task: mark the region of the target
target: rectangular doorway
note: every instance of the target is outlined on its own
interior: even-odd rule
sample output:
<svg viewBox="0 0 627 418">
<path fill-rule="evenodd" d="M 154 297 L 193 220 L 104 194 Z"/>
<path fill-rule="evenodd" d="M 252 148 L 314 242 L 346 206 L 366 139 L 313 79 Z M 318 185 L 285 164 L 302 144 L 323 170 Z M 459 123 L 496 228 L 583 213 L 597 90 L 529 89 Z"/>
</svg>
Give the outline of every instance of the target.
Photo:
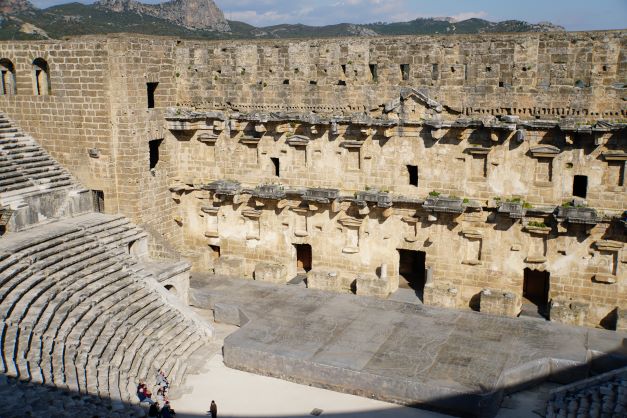
<svg viewBox="0 0 627 418">
<path fill-rule="evenodd" d="M 294 244 L 296 251 L 296 265 L 298 274 L 302 274 L 306 273 L 310 271 L 312 267 L 312 249 L 311 245 L 307 244 Z"/>
<path fill-rule="evenodd" d="M 548 313 L 548 302 L 550 283 L 550 273 L 545 271 L 532 270 L 527 267 L 524 271 L 523 294 L 523 305 L 533 305 L 538 314 L 544 317 L 546 317 Z"/>
<path fill-rule="evenodd" d="M 426 257 L 426 253 L 422 251 L 404 250 L 399 248 L 399 288 L 406 288 L 413 289 L 422 302 L 423 299 L 424 289 L 426 278 L 426 270 L 425 265 Z"/>
<path fill-rule="evenodd" d="M 214 261 L 215 260 L 220 258 L 220 246 L 213 245 L 209 245 L 209 247 L 212 253 Z"/>
<path fill-rule="evenodd" d="M 587 196 L 588 181 L 588 177 L 584 175 L 575 175 L 573 181 L 573 196 L 583 198 L 585 199 Z"/>
<path fill-rule="evenodd" d="M 101 190 L 92 190 L 92 200 L 93 198 L 94 211 L 100 213 L 104 213 L 105 208 L 104 207 L 104 192 Z"/>
</svg>

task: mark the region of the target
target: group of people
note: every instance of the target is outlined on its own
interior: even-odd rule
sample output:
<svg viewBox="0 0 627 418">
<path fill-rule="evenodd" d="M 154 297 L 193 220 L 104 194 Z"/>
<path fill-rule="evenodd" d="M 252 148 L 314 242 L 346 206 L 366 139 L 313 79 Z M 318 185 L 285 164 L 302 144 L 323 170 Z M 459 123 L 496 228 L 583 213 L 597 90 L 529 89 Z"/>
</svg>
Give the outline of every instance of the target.
<svg viewBox="0 0 627 418">
<path fill-rule="evenodd" d="M 152 393 L 144 382 L 142 380 L 137 387 L 137 395 L 141 403 L 149 404 L 148 417 L 167 418 L 174 418 L 176 413 L 171 407 L 168 398 L 168 393 L 170 385 L 168 380 L 164 373 L 161 369 L 157 374 L 156 383 L 158 387 L 156 398 L 156 400 L 152 400 Z M 217 405 L 213 399 L 211 402 L 209 411 L 212 418 L 218 418 Z"/>
<path fill-rule="evenodd" d="M 168 398 L 169 382 L 164 372 L 160 370 L 157 375 L 157 379 L 156 380 L 158 388 L 156 396 L 156 400 L 152 398 L 152 393 L 144 382 L 140 382 L 137 388 L 137 395 L 141 403 L 145 403 L 150 405 L 148 412 L 148 417 L 169 418 L 174 418 L 176 414 L 174 410 L 171 407 Z"/>
</svg>

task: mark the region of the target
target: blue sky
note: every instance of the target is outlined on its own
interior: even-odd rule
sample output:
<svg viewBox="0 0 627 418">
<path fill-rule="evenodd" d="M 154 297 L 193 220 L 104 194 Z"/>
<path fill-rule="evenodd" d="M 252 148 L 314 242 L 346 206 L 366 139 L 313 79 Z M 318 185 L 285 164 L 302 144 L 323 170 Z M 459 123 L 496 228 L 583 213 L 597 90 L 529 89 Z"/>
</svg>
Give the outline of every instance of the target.
<svg viewBox="0 0 627 418">
<path fill-rule="evenodd" d="M 542 21 L 550 21 L 572 30 L 627 29 L 627 0 L 382 0 L 214 0 L 223 11 L 228 19 L 244 21 L 257 26 L 263 26 L 281 23 L 300 23 L 312 25 L 324 25 L 345 22 L 358 23 L 406 21 L 421 17 L 451 16 L 459 19 L 478 17 L 494 21 L 513 19 L 525 20 L 534 23 Z M 38 8 L 69 2 L 68 0 L 31 0 Z M 159 3 L 159 0 L 142 0 L 146 3 Z M 92 3 L 92 0 L 81 0 L 82 3 Z"/>
</svg>

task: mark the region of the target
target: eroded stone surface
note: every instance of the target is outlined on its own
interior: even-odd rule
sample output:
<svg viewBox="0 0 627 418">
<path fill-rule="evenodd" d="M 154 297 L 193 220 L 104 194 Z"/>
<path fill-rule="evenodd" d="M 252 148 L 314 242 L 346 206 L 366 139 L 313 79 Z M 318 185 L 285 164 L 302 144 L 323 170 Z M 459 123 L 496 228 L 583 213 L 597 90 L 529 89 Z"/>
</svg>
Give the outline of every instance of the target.
<svg viewBox="0 0 627 418">
<path fill-rule="evenodd" d="M 542 379 L 552 376 L 562 382 L 570 382 L 586 376 L 588 350 L 611 352 L 627 362 L 627 353 L 621 345 L 625 334 L 571 327 L 533 320 L 511 319 L 495 316 L 455 311 L 388 301 L 231 279 L 215 278 L 192 284 L 196 307 L 212 308 L 219 303 L 228 303 L 245 311 L 252 321 L 226 339 L 224 349 L 225 361 L 228 366 L 334 389 L 406 404 L 420 403 L 434 406 L 445 411 L 488 413 L 498 406 L 501 392 L 537 378 Z"/>
</svg>

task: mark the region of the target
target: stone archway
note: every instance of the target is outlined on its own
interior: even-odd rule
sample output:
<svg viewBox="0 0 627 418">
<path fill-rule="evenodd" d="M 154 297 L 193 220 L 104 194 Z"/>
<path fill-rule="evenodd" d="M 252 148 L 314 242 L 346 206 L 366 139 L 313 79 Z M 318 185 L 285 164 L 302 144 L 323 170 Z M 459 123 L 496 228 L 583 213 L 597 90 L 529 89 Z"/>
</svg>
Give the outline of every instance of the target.
<svg viewBox="0 0 627 418">
<path fill-rule="evenodd" d="M 179 293 L 176 287 L 172 285 L 165 285 L 164 287 L 169 293 L 178 298 L 179 297 Z"/>
</svg>

